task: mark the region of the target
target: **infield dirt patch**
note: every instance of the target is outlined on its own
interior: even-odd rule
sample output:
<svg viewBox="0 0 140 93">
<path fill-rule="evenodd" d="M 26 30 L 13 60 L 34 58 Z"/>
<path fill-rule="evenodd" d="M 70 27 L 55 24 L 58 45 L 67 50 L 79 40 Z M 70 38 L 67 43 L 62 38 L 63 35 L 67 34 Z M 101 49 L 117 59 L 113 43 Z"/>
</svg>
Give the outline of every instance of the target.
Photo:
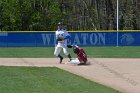
<svg viewBox="0 0 140 93">
<path fill-rule="evenodd" d="M 3 66 L 30 66 L 45 67 L 49 66 L 53 67 L 54 66 L 65 70 L 70 72 L 84 77 L 91 80 L 105 85 L 121 91 L 124 93 L 140 93 L 140 59 L 132 58 L 131 59 L 127 58 L 89 58 L 90 64 L 91 65 L 79 66 L 68 64 L 63 64 L 69 59 L 64 59 L 63 63 L 61 64 L 58 63 L 59 59 L 55 58 L 0 58 L 0 65 Z"/>
</svg>

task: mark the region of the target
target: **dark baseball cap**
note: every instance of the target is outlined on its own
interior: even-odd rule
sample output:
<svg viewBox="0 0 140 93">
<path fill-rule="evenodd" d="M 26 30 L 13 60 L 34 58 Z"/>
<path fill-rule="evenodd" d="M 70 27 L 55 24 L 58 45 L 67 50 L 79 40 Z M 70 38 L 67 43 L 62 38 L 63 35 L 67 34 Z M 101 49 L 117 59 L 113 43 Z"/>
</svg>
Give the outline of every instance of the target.
<svg viewBox="0 0 140 93">
<path fill-rule="evenodd" d="M 63 25 L 62 22 L 59 22 L 58 25 Z"/>
</svg>

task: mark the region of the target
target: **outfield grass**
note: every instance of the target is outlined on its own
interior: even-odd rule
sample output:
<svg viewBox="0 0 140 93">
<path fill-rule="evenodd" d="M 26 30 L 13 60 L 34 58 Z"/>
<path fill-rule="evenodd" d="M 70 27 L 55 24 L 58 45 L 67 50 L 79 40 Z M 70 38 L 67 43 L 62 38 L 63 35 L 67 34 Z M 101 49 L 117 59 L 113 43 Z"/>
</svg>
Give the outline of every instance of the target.
<svg viewBox="0 0 140 93">
<path fill-rule="evenodd" d="M 122 93 L 115 90 L 99 84 L 83 78 L 76 75 L 70 73 L 66 71 L 59 69 L 55 67 L 39 67 L 41 68 L 35 67 L 8 67 L 0 66 L 0 93 Z"/>
<path fill-rule="evenodd" d="M 97 58 L 95 57 L 100 58 L 140 58 L 140 47 L 134 47 L 130 46 L 132 47 L 128 46 L 130 47 L 94 47 L 96 48 L 92 47 L 89 47 L 85 48 L 87 47 L 84 48 L 87 52 L 89 56 L 89 57 L 93 57 Z"/>
<path fill-rule="evenodd" d="M 87 54 L 89 57 L 102 58 L 102 57 L 105 58 L 140 58 L 140 47 L 83 47 L 87 53 Z M 0 48 L 0 56 L 1 58 L 6 57 L 11 57 L 11 58 L 15 57 L 19 57 L 23 58 L 22 57 L 32 58 L 36 57 L 34 58 L 44 58 L 50 57 L 52 58 L 56 56 L 53 55 L 54 51 L 54 47 L 22 47 L 20 48 Z M 74 58 L 74 54 L 72 53 L 72 49 L 69 49 L 69 51 Z"/>
</svg>

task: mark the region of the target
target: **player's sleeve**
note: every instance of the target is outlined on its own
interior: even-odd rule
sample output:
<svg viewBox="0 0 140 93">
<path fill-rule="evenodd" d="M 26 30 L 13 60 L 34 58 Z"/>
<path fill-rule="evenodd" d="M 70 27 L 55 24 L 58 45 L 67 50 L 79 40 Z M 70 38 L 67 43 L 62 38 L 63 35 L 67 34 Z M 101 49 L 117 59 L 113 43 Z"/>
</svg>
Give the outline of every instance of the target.
<svg viewBox="0 0 140 93">
<path fill-rule="evenodd" d="M 85 54 L 86 54 L 84 50 L 82 48 L 82 52 Z"/>
<path fill-rule="evenodd" d="M 65 35 L 64 39 L 70 39 L 70 37 L 69 33 L 65 30 Z"/>
<path fill-rule="evenodd" d="M 86 52 L 81 48 L 80 51 L 85 55 L 83 56 L 87 57 Z"/>
<path fill-rule="evenodd" d="M 69 39 L 70 37 L 70 35 L 68 35 L 63 38 L 65 39 Z"/>
</svg>

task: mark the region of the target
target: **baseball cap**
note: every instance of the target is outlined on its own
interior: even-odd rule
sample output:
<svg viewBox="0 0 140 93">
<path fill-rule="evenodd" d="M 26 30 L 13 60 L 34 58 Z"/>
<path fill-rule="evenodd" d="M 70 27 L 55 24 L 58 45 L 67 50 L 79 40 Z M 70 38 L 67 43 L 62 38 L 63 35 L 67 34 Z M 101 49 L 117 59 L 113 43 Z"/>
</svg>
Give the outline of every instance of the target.
<svg viewBox="0 0 140 93">
<path fill-rule="evenodd" d="M 58 25 L 62 25 L 62 22 L 59 22 Z"/>
</svg>

